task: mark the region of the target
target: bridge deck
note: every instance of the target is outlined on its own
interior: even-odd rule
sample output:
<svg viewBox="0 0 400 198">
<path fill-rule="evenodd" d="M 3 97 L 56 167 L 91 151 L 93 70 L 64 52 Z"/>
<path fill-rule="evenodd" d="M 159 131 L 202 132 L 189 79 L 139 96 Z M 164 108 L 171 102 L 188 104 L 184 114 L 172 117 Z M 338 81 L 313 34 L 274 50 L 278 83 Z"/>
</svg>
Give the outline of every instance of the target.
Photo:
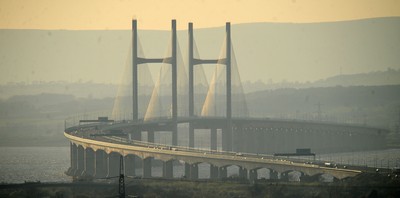
<svg viewBox="0 0 400 198">
<path fill-rule="evenodd" d="M 143 159 L 150 157 L 165 161 L 176 160 L 180 161 L 181 160 L 190 164 L 207 163 L 222 167 L 232 165 L 236 165 L 251 170 L 258 169 L 263 167 L 275 170 L 280 172 L 284 172 L 290 170 L 294 170 L 302 172 L 308 175 L 323 174 L 325 173 L 330 174 L 340 179 L 351 176 L 354 176 L 362 172 L 359 170 L 352 170 L 348 169 L 327 167 L 322 165 L 322 162 L 307 163 L 303 160 L 276 158 L 272 156 L 230 152 L 212 150 L 198 149 L 176 146 L 151 143 L 139 141 L 130 141 L 124 138 L 118 137 L 89 137 L 82 133 L 75 133 L 65 132 L 64 135 L 74 144 L 83 146 L 85 149 L 90 148 L 94 150 L 103 150 L 107 153 L 115 152 L 124 156 L 129 155 L 133 155 L 141 157 Z"/>
</svg>

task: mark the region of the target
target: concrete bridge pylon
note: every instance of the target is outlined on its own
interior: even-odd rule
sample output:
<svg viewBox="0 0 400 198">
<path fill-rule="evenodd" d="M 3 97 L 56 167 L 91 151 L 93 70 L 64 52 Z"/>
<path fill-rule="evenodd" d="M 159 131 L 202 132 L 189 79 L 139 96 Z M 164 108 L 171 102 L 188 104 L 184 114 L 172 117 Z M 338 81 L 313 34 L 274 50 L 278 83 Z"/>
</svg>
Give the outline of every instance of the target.
<svg viewBox="0 0 400 198">
<path fill-rule="evenodd" d="M 226 126 L 222 130 L 222 144 L 223 150 L 232 151 L 232 94 L 231 71 L 231 26 L 230 22 L 226 22 L 225 41 L 225 47 L 224 51 L 225 53 L 222 58 L 218 59 L 202 59 L 194 57 L 194 40 L 193 23 L 188 23 L 188 57 L 189 79 L 189 116 L 192 117 L 194 116 L 194 70 L 195 66 L 202 64 L 221 64 L 225 65 L 226 71 Z M 194 147 L 194 128 L 190 122 L 189 131 L 189 147 Z M 212 87 L 209 88 L 212 89 Z"/>
</svg>

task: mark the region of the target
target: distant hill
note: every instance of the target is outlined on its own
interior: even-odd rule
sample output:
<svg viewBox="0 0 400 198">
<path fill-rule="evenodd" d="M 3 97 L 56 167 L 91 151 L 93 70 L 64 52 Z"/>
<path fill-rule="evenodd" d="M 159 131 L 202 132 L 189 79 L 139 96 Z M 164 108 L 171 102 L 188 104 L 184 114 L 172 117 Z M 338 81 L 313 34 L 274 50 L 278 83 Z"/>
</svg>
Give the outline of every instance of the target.
<svg viewBox="0 0 400 198">
<path fill-rule="evenodd" d="M 342 86 L 358 86 L 365 85 L 363 86 L 380 85 L 393 85 L 400 84 L 400 69 L 393 69 L 389 68 L 385 71 L 378 71 L 366 73 L 356 74 L 349 74 L 333 76 L 323 80 L 319 80 L 309 84 L 315 87 L 319 87 Z"/>
<path fill-rule="evenodd" d="M 111 84 L 96 83 L 88 82 L 77 82 L 73 83 L 63 82 L 42 82 L 33 84 L 17 83 L 11 83 L 3 85 L 0 85 L 0 99 L 6 99 L 14 96 L 23 95 L 53 94 L 61 94 L 72 95 L 78 98 L 98 98 L 115 97 L 117 93 L 118 86 Z"/>
<path fill-rule="evenodd" d="M 265 83 L 261 81 L 251 82 L 247 81 L 243 83 L 244 90 L 248 93 L 265 90 L 277 89 L 288 88 L 298 88 L 305 89 L 303 88 L 321 87 L 325 87 L 346 86 L 344 87 L 353 86 L 369 86 L 392 85 L 400 85 L 400 69 L 393 69 L 389 68 L 384 71 L 376 71 L 367 73 L 349 74 L 337 75 L 323 79 L 312 82 L 302 82 L 304 83 L 296 82 L 290 82 L 286 81 L 280 82 L 271 82 Z"/>
<path fill-rule="evenodd" d="M 388 68 L 387 70 L 356 74 L 339 75 L 311 82 L 302 83 L 296 82 L 273 82 L 265 83 L 261 81 L 252 82 L 250 81 L 242 82 L 244 90 L 246 94 L 259 91 L 280 89 L 287 88 L 298 88 L 302 89 L 316 87 L 329 87 L 342 86 L 346 87 L 353 86 L 370 86 L 393 85 L 400 85 L 400 69 L 392 69 Z M 116 97 L 119 84 L 110 84 L 87 82 L 77 82 L 73 83 L 63 82 L 42 82 L 40 83 L 31 84 L 19 83 L 11 83 L 4 85 L 0 85 L 0 99 L 6 99 L 13 96 L 22 95 L 53 94 L 65 94 L 72 95 L 78 98 L 98 98 Z M 147 90 L 146 93 L 151 93 L 151 87 L 147 86 L 146 87 L 142 86 L 139 90 Z"/>
<path fill-rule="evenodd" d="M 276 83 L 284 81 L 291 82 L 310 82 L 336 75 L 343 74 L 367 73 L 373 71 L 383 70 L 387 68 L 400 69 L 400 17 L 369 19 L 337 22 L 300 24 L 284 23 L 266 23 L 236 24 L 232 20 L 232 40 L 242 80 L 253 82 L 259 80 L 267 83 L 270 79 Z M 8 82 L 61 81 L 76 82 L 80 80 L 84 82 L 91 81 L 96 83 L 115 84 L 119 82 L 129 57 L 131 30 L 95 30 L 91 31 L 45 30 L 0 30 L 0 66 L 2 70 L 0 74 L 0 85 Z M 217 28 L 195 29 L 195 36 L 198 50 L 201 58 L 215 58 L 219 56 L 224 37 L 224 27 Z M 167 50 L 170 31 L 141 30 L 139 34 L 145 55 L 149 57 L 157 57 L 164 56 Z M 187 51 L 187 30 L 179 30 L 178 36 L 182 53 Z"/>
</svg>

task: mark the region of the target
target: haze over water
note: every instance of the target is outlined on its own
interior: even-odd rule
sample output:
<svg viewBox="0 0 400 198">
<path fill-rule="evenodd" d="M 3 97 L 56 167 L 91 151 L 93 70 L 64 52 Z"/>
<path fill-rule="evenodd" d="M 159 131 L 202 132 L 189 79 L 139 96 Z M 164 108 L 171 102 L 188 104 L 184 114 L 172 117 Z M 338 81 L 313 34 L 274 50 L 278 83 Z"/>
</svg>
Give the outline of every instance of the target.
<svg viewBox="0 0 400 198">
<path fill-rule="evenodd" d="M 30 182 L 34 181 L 49 182 L 71 182 L 72 178 L 64 174 L 65 171 L 69 169 L 70 163 L 69 155 L 70 149 L 69 147 L 0 147 L 0 177 L 0 183 L 22 183 L 26 181 Z M 331 161 L 338 163 L 344 163 L 373 166 L 376 165 L 383 168 L 391 168 L 400 166 L 400 149 L 387 149 L 389 150 L 376 151 L 354 152 L 331 154 L 317 155 L 316 159 Z M 207 178 L 209 174 L 208 164 L 201 164 L 199 167 L 199 178 Z M 162 176 L 162 171 L 161 167 L 155 167 L 153 170 L 153 176 Z M 183 173 L 183 166 L 177 166 L 175 169 L 175 177 L 179 177 L 179 173 Z M 237 172 L 237 167 L 233 166 L 228 168 L 228 175 L 231 175 Z M 258 178 L 268 177 L 268 173 L 262 170 L 261 171 Z M 136 170 L 137 173 L 142 170 Z"/>
</svg>

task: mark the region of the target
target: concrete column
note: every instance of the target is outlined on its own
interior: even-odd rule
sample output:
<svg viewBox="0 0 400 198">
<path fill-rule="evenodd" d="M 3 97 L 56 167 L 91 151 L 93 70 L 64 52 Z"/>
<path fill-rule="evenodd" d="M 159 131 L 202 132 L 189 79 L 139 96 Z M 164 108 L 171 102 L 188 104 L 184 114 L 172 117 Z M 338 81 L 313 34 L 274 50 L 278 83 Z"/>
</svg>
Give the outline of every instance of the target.
<svg viewBox="0 0 400 198">
<path fill-rule="evenodd" d="M 191 170 L 190 172 L 191 166 L 191 165 L 187 163 L 185 163 L 185 178 L 190 179 L 190 174 Z"/>
<path fill-rule="evenodd" d="M 289 174 L 288 173 L 290 172 L 282 172 L 280 175 L 280 180 L 285 181 L 289 181 Z"/>
<path fill-rule="evenodd" d="M 117 176 L 119 175 L 120 163 L 120 154 L 112 152 L 108 156 L 108 173 L 107 177 L 112 177 Z"/>
<path fill-rule="evenodd" d="M 147 131 L 147 141 L 150 142 L 154 143 L 154 131 Z"/>
<path fill-rule="evenodd" d="M 178 115 L 177 110 L 177 37 L 176 24 L 176 20 L 172 20 L 171 29 L 172 33 L 171 42 L 172 43 L 171 48 L 171 59 L 172 87 L 172 117 L 175 122 L 176 120 Z"/>
<path fill-rule="evenodd" d="M 71 161 L 69 173 L 74 174 L 76 172 L 77 166 L 77 147 L 74 145 L 76 144 L 70 143 L 70 163 Z"/>
<path fill-rule="evenodd" d="M 163 177 L 166 178 L 173 178 L 173 162 L 171 159 L 170 161 L 164 162 L 163 163 Z"/>
<path fill-rule="evenodd" d="M 223 179 L 227 178 L 227 167 L 219 167 L 218 170 L 218 177 L 219 179 Z"/>
<path fill-rule="evenodd" d="M 172 145 L 176 145 L 174 146 L 178 145 L 178 135 L 177 130 L 178 126 L 177 128 L 177 123 L 175 123 L 173 128 L 172 135 Z"/>
<path fill-rule="evenodd" d="M 189 115 L 190 117 L 194 116 L 194 74 L 193 55 L 194 57 L 193 48 L 193 23 L 189 23 L 188 26 L 188 39 L 189 37 L 188 44 L 188 57 L 189 77 Z M 189 125 L 189 147 L 194 147 L 194 128 L 190 122 Z"/>
<path fill-rule="evenodd" d="M 250 181 L 254 181 L 258 178 L 257 171 L 256 169 L 252 169 L 251 171 L 250 169 L 249 175 L 249 179 Z"/>
<path fill-rule="evenodd" d="M 142 159 L 136 156 L 133 156 L 133 163 L 134 169 L 141 168 L 143 167 L 143 164 Z M 142 134 L 140 130 L 138 131 L 134 131 L 132 134 L 132 136 L 133 140 L 142 141 Z"/>
<path fill-rule="evenodd" d="M 171 58 L 172 88 L 172 118 L 174 122 L 174 126 L 172 132 L 172 145 L 177 145 L 178 140 L 177 131 L 177 125 L 178 109 L 177 100 L 178 102 L 177 95 L 177 35 L 176 24 L 176 20 L 172 20 L 171 23 L 171 29 L 172 33 L 171 44 L 172 42 L 171 49 Z"/>
<path fill-rule="evenodd" d="M 84 156 L 85 152 L 83 147 L 82 146 L 78 146 L 77 151 L 77 164 L 76 171 L 74 175 L 77 176 L 83 175 L 82 174 L 84 170 Z"/>
<path fill-rule="evenodd" d="M 193 35 L 193 23 L 189 23 L 188 26 L 188 58 L 189 78 L 189 115 L 190 117 L 194 116 L 194 69 L 194 65 L 193 61 L 194 55 L 193 46 L 194 48 Z M 189 146 L 190 148 L 190 143 Z"/>
<path fill-rule="evenodd" d="M 107 154 L 102 150 L 97 150 L 95 153 L 96 162 L 95 163 L 95 167 L 96 165 L 94 176 L 97 178 L 102 178 L 107 176 L 108 169 L 107 164 L 108 166 L 107 158 Z"/>
<path fill-rule="evenodd" d="M 222 150 L 225 151 L 231 151 L 232 149 L 232 129 L 228 126 L 223 128 L 222 129 Z"/>
<path fill-rule="evenodd" d="M 278 174 L 278 172 L 270 169 L 269 179 L 272 180 L 278 180 L 279 179 Z"/>
<path fill-rule="evenodd" d="M 151 175 L 152 169 L 151 170 L 152 166 L 152 158 L 148 157 L 148 158 L 143 159 L 143 172 L 142 177 L 145 178 L 150 178 L 152 174 Z"/>
<path fill-rule="evenodd" d="M 217 179 L 218 177 L 218 167 L 214 165 L 210 165 L 210 179 Z"/>
<path fill-rule="evenodd" d="M 244 140 L 243 129 L 242 127 L 237 127 L 236 130 L 233 131 L 234 134 L 233 139 L 233 151 L 238 152 L 244 152 L 244 144 L 245 144 L 243 140 Z"/>
<path fill-rule="evenodd" d="M 189 147 L 192 148 L 194 147 L 194 141 L 195 143 L 194 134 L 194 128 L 190 122 L 189 125 Z"/>
<path fill-rule="evenodd" d="M 84 164 L 84 170 L 83 174 L 85 175 L 94 176 L 95 170 L 96 158 L 95 154 L 93 150 L 89 148 L 85 149 L 85 157 Z"/>
<path fill-rule="evenodd" d="M 137 23 L 136 19 L 132 21 L 132 82 L 133 86 L 132 91 L 132 112 L 133 116 L 132 120 L 137 122 L 138 118 L 138 69 L 138 63 L 139 65 L 138 56 L 138 48 L 137 29 Z"/>
<path fill-rule="evenodd" d="M 226 69 L 226 111 L 227 123 L 226 127 L 224 132 L 223 130 L 223 136 L 222 140 L 223 144 L 223 150 L 228 151 L 232 151 L 232 99 L 231 94 L 232 96 L 231 85 L 231 33 L 231 27 L 230 22 L 227 22 L 226 25 L 226 63 L 225 61 Z"/>
<path fill-rule="evenodd" d="M 152 176 L 152 159 L 150 156 L 149 158 L 143 159 L 142 164 L 143 168 L 143 172 L 142 177 L 145 178 L 151 178 Z M 154 131 L 147 131 L 147 141 L 150 142 L 154 142 Z"/>
<path fill-rule="evenodd" d="M 211 150 L 217 150 L 217 130 L 216 128 L 212 128 L 210 132 L 211 133 L 210 136 L 210 140 L 211 146 L 210 144 Z"/>
<path fill-rule="evenodd" d="M 198 179 L 198 164 L 191 164 L 190 169 L 190 178 L 191 180 L 195 180 Z"/>
<path fill-rule="evenodd" d="M 126 177 L 127 176 L 135 176 L 135 168 L 134 164 L 135 160 L 135 156 L 133 155 L 128 155 L 124 157 L 124 161 L 125 163 L 124 168 Z"/>
<path fill-rule="evenodd" d="M 109 177 L 110 175 L 110 154 L 106 154 L 106 177 Z"/>
<path fill-rule="evenodd" d="M 236 151 L 238 151 L 238 141 L 240 141 L 238 137 L 238 132 L 236 128 L 233 128 L 232 131 L 232 151 L 238 152 Z"/>
<path fill-rule="evenodd" d="M 239 178 L 243 179 L 247 179 L 248 172 L 246 168 L 239 167 Z"/>
</svg>

